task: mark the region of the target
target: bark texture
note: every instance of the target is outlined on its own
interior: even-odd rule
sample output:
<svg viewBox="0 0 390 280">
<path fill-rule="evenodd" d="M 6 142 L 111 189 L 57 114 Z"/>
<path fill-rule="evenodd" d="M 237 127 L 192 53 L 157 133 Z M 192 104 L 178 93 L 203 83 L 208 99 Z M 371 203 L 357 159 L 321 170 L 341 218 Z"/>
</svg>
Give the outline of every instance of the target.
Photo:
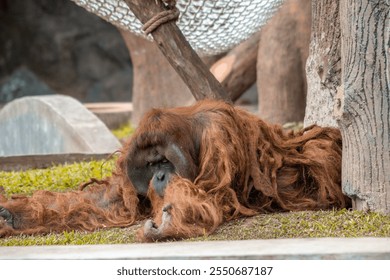
<svg viewBox="0 0 390 280">
<path fill-rule="evenodd" d="M 333 115 L 334 100 L 337 90 L 341 83 L 340 42 L 341 38 L 339 10 L 339 0 L 314 0 L 312 3 L 312 32 L 310 46 L 310 54 L 306 66 L 308 86 L 308 91 L 306 101 L 306 110 L 304 124 L 308 126 L 315 123 L 319 125 L 337 127 L 336 121 Z"/>
<path fill-rule="evenodd" d="M 343 163 L 342 167 L 343 173 L 342 178 L 344 191 L 352 198 L 356 209 L 378 211 L 390 213 L 390 111 L 390 63 L 389 58 L 390 54 L 389 1 L 383 0 L 342 0 L 340 4 L 340 13 L 342 36 L 341 46 L 342 70 L 342 85 L 338 92 L 335 110 L 343 137 Z"/>
</svg>

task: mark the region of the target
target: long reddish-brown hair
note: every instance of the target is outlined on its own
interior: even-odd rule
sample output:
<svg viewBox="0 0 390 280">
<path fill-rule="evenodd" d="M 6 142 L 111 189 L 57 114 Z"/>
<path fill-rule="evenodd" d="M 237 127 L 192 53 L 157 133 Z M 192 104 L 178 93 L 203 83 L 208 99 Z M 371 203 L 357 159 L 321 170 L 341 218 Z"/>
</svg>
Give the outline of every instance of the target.
<svg viewBox="0 0 390 280">
<path fill-rule="evenodd" d="M 341 136 L 337 129 L 312 126 L 296 133 L 286 132 L 279 126 L 269 124 L 246 111 L 220 101 L 205 100 L 189 107 L 153 110 L 143 119 L 132 138 L 124 145 L 112 176 L 106 180 L 94 181 L 83 190 L 60 194 L 41 191 L 36 193 L 30 198 L 16 198 L 0 204 L 18 217 L 16 229 L 5 226 L 0 231 L 4 235 L 17 232 L 32 233 L 73 229 L 92 230 L 103 227 L 127 226 L 147 217 L 152 217 L 157 227 L 164 222 L 163 217 L 168 205 L 170 218 L 157 239 L 188 237 L 211 233 L 223 222 L 242 216 L 250 216 L 260 213 L 279 211 L 314 210 L 347 207 L 351 201 L 341 192 Z M 179 173 L 172 177 L 162 197 L 156 194 L 151 185 L 146 197 L 139 196 L 129 178 L 129 158 L 138 156 L 141 151 L 163 143 L 173 143 L 183 151 L 190 167 L 185 173 L 194 175 L 184 177 Z M 139 236 L 141 240 L 151 240 L 146 231 L 141 229 Z"/>
</svg>

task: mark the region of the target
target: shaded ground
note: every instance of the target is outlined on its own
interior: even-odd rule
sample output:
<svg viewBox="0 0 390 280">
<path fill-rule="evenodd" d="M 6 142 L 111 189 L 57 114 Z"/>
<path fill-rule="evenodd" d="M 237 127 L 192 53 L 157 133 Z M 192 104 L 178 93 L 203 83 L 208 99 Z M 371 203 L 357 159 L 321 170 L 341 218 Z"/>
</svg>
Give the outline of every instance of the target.
<svg viewBox="0 0 390 280">
<path fill-rule="evenodd" d="M 296 238 L 319 237 L 390 237 L 390 216 L 374 213 L 365 213 L 357 211 L 339 210 L 341 211 L 320 211 L 314 212 L 306 211 L 302 212 L 269 214 L 259 215 L 255 217 L 236 220 L 227 223 L 223 225 L 212 235 L 188 239 L 186 241 L 236 240 L 259 239 Z M 99 230 L 91 233 L 79 232 L 66 232 L 62 234 L 51 234 L 44 236 L 22 236 L 0 239 L 0 246 L 18 246 L 41 245 L 67 245 L 104 244 L 123 244 L 136 242 L 136 232 L 142 225 L 141 223 L 127 228 L 118 228 L 103 230 Z"/>
</svg>

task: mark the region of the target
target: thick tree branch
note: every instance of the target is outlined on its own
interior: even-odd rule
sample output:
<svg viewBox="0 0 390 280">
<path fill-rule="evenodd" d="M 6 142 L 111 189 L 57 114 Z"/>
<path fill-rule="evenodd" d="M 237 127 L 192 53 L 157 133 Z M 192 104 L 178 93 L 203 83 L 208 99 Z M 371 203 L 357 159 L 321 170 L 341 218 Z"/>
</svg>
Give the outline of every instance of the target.
<svg viewBox="0 0 390 280">
<path fill-rule="evenodd" d="M 208 68 L 202 61 L 186 40 L 173 20 L 162 25 L 151 33 L 156 43 L 161 51 L 189 88 L 192 93 L 197 100 L 208 98 L 219 99 L 230 101 L 230 99 L 221 85 L 210 72 Z M 149 0 L 125 0 L 125 1 L 134 14 L 143 24 L 157 14 L 166 10 L 161 1 Z"/>
<path fill-rule="evenodd" d="M 229 96 L 233 101 L 237 100 L 240 96 L 256 82 L 256 65 L 259 41 L 260 35 L 257 33 L 227 53 L 227 55 L 220 59 L 211 66 L 210 71 L 217 79 L 227 91 Z"/>
</svg>

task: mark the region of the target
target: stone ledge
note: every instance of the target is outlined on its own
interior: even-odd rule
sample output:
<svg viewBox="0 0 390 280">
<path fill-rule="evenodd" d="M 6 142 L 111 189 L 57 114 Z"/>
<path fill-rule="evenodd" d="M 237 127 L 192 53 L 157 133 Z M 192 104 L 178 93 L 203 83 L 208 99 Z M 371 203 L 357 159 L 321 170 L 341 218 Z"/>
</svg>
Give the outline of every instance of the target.
<svg viewBox="0 0 390 280">
<path fill-rule="evenodd" d="M 30 96 L 17 99 L 7 104 L 0 112 L 0 135 L 4 135 L 7 137 L 0 137 L 0 156 L 7 156 L 45 154 L 76 153 L 111 153 L 122 147 L 117 138 L 111 133 L 101 120 L 88 110 L 77 100 L 68 96 L 60 95 L 43 95 L 41 96 Z"/>
<path fill-rule="evenodd" d="M 390 238 L 309 238 L 305 239 L 283 239 L 261 240 L 227 241 L 193 242 L 174 242 L 147 244 L 90 245 L 48 246 L 14 247 L 0 247 L 0 259 L 59 259 L 63 260 L 70 259 L 89 259 L 94 260 L 98 259 L 113 260 L 125 259 L 130 260 L 165 259 L 266 259 L 270 260 L 297 259 L 361 259 L 365 260 L 374 259 L 390 259 Z"/>
<path fill-rule="evenodd" d="M 103 102 L 99 103 L 85 103 L 84 105 L 87 109 L 93 113 L 110 129 L 116 129 L 121 127 L 122 125 L 130 123 L 131 115 L 133 111 L 133 104 L 130 102 Z"/>
<path fill-rule="evenodd" d="M 36 155 L 9 156 L 4 157 L 0 156 L 0 171 L 23 171 L 33 169 L 41 169 L 48 168 L 60 165 L 71 164 L 77 162 L 99 160 L 106 160 L 110 158 L 111 154 L 105 153 L 98 154 L 78 153 L 69 153 L 67 154 L 58 154 Z"/>
</svg>

